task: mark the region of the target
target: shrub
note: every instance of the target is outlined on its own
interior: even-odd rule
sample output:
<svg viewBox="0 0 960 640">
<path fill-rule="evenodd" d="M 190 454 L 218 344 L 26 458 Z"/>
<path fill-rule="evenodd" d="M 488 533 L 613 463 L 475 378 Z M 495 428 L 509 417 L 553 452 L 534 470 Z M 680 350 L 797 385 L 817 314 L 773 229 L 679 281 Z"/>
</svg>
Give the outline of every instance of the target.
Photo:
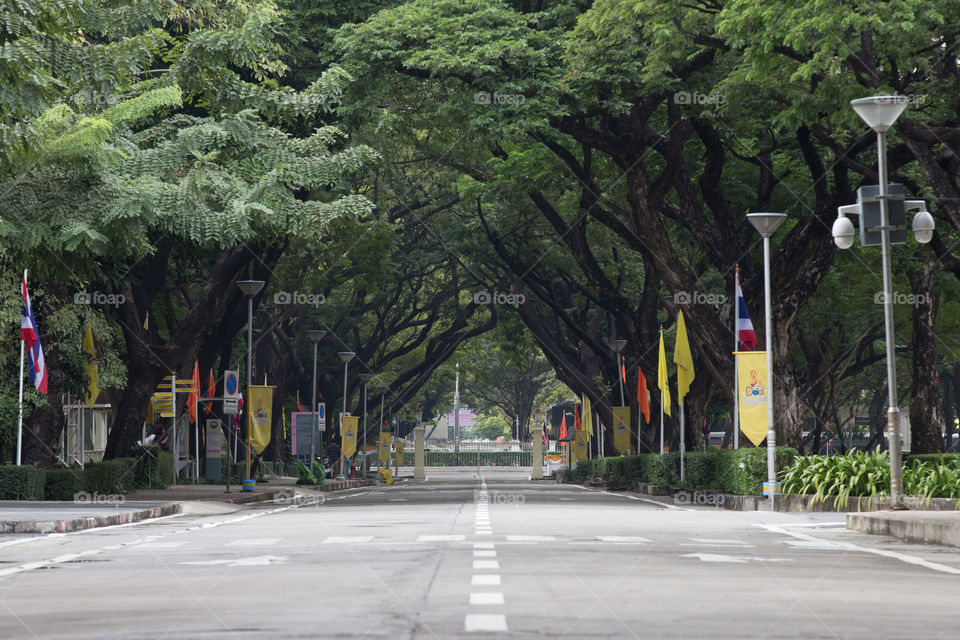
<svg viewBox="0 0 960 640">
<path fill-rule="evenodd" d="M 120 458 L 116 459 L 87 464 L 84 469 L 84 490 L 91 494 L 97 493 L 105 495 L 121 494 L 129 492 L 133 489 L 137 460 L 133 458 Z"/>
<path fill-rule="evenodd" d="M 138 446 L 133 447 L 131 454 L 134 461 L 133 479 L 130 488 L 134 489 L 161 488 L 166 488 L 172 480 L 172 454 L 162 452 L 158 446 Z"/>
<path fill-rule="evenodd" d="M 762 495 L 763 484 L 767 479 L 767 449 L 763 447 L 729 450 L 722 458 L 727 458 L 719 471 L 720 475 L 721 488 L 726 492 L 738 495 Z M 782 476 L 784 470 L 792 465 L 797 456 L 796 450 L 789 447 L 777 447 L 775 454 L 775 464 L 778 471 L 778 478 Z"/>
<path fill-rule="evenodd" d="M 706 451 L 698 451 L 687 453 L 684 459 L 686 467 L 684 488 L 697 489 L 718 489 L 722 486 L 718 472 L 718 465 L 721 461 L 720 451 L 711 449 Z"/>
<path fill-rule="evenodd" d="M 44 481 L 45 473 L 44 469 L 29 465 L 18 466 L 14 465 L 2 465 L 0 469 L 0 500 L 42 500 L 44 496 Z"/>
<path fill-rule="evenodd" d="M 903 486 L 905 494 L 917 496 L 928 500 L 932 498 L 960 498 L 960 460 L 939 458 L 943 462 L 939 462 L 912 459 L 903 472 Z"/>
<path fill-rule="evenodd" d="M 242 484 L 246 471 L 245 461 L 231 462 L 230 455 L 221 455 L 220 460 L 220 484 L 227 484 L 228 466 L 230 470 L 230 484 Z"/>
<path fill-rule="evenodd" d="M 73 468 L 55 468 L 46 470 L 44 488 L 44 500 L 71 501 L 75 499 L 76 494 L 82 491 L 84 487 L 84 470 L 78 467 Z"/>
<path fill-rule="evenodd" d="M 834 496 L 833 507 L 846 507 L 850 496 L 868 496 L 868 506 L 875 498 L 885 496 L 890 483 L 889 460 L 886 452 L 880 452 L 879 448 L 872 453 L 858 451 L 842 456 L 810 456 L 796 460 L 783 474 L 783 493 L 813 494 L 815 501 L 824 502 L 828 496 Z"/>
<path fill-rule="evenodd" d="M 298 477 L 296 484 L 304 484 L 317 485 L 317 479 L 311 471 L 302 461 L 297 461 Z"/>
</svg>

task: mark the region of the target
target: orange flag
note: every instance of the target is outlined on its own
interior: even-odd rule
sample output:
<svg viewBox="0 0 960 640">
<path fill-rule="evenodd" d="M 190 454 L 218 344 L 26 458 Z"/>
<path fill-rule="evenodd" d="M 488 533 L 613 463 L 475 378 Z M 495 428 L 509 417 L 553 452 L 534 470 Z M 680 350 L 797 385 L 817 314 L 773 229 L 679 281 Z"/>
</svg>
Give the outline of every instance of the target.
<svg viewBox="0 0 960 640">
<path fill-rule="evenodd" d="M 582 424 L 579 411 L 579 406 L 575 406 L 574 426 L 576 431 L 582 430 Z"/>
<path fill-rule="evenodd" d="M 211 368 L 209 371 L 208 380 L 207 397 L 216 397 L 215 381 L 215 377 Z M 208 415 L 211 414 L 213 402 L 206 402 L 206 414 Z"/>
<path fill-rule="evenodd" d="M 297 408 L 297 412 L 302 412 L 302 407 L 300 399 L 300 394 L 298 389 L 297 392 L 296 398 Z"/>
<path fill-rule="evenodd" d="M 562 417 L 560 428 L 560 436 L 559 434 L 560 440 L 568 438 L 567 429 L 565 418 L 565 412 Z"/>
<path fill-rule="evenodd" d="M 638 374 L 637 397 L 640 407 L 641 412 L 643 415 L 647 424 L 650 424 L 650 414 L 648 394 L 646 379 L 640 367 L 638 365 Z"/>
<path fill-rule="evenodd" d="M 192 375 L 193 388 L 197 390 L 189 393 L 187 401 L 188 405 L 190 422 L 197 423 L 197 407 L 199 395 L 199 376 L 198 363 L 195 359 L 195 366 Z"/>
<path fill-rule="evenodd" d="M 622 380 L 625 385 L 627 381 L 625 370 L 625 362 L 621 362 L 621 370 Z"/>
</svg>

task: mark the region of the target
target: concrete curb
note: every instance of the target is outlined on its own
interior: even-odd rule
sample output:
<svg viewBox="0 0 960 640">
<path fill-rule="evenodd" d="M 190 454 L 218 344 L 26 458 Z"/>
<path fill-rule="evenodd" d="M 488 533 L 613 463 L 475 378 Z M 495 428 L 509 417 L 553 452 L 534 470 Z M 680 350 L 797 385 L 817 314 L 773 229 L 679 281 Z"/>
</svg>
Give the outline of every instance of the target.
<svg viewBox="0 0 960 640">
<path fill-rule="evenodd" d="M 149 508 L 132 511 L 126 511 L 115 514 L 65 520 L 31 521 L 0 521 L 0 533 L 61 533 L 138 522 L 143 520 L 177 514 L 183 510 L 183 504 L 179 502 L 173 502 Z"/>
<path fill-rule="evenodd" d="M 889 536 L 910 542 L 960 547 L 960 512 L 949 513 L 934 511 L 897 511 L 877 513 L 847 513 L 846 522 L 847 529 L 871 534 Z"/>
</svg>

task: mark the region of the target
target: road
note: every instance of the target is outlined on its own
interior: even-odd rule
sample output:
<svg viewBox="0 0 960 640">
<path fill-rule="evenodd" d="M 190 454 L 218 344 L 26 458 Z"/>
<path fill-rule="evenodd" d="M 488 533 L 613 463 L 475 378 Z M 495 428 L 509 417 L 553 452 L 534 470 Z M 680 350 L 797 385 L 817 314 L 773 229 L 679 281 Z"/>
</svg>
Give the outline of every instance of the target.
<svg viewBox="0 0 960 640">
<path fill-rule="evenodd" d="M 946 548 L 915 546 L 846 531 L 838 514 L 744 513 L 660 503 L 637 496 L 520 479 L 433 476 L 429 480 L 337 493 L 319 504 L 308 499 L 246 507 L 195 502 L 186 514 L 130 525 L 46 536 L 0 536 L 0 638 L 475 638 L 957 638 L 956 602 L 960 596 L 960 554 Z"/>
</svg>

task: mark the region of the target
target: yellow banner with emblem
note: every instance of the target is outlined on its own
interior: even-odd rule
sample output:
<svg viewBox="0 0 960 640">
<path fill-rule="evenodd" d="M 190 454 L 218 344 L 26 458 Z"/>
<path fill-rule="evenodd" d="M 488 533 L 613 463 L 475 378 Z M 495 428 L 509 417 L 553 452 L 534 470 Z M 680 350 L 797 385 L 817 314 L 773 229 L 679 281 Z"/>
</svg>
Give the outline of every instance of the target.
<svg viewBox="0 0 960 640">
<path fill-rule="evenodd" d="M 614 446 L 618 453 L 622 455 L 629 454 L 630 448 L 630 417 L 631 411 L 629 406 L 623 407 L 612 407 L 614 427 Z"/>
<path fill-rule="evenodd" d="M 769 393 L 768 377 L 765 351 L 753 351 L 749 352 L 738 352 L 736 356 L 737 360 L 739 419 L 739 428 L 756 447 L 766 438 L 768 425 L 767 424 Z"/>
<path fill-rule="evenodd" d="M 389 432 L 379 432 L 378 453 L 378 461 L 380 466 L 388 466 L 390 461 L 391 433 Z"/>
<path fill-rule="evenodd" d="M 260 454 L 270 442 L 272 429 L 272 403 L 274 386 L 258 385 L 251 385 L 249 389 L 250 401 L 250 410 L 248 414 L 249 441 L 256 453 Z"/>
<path fill-rule="evenodd" d="M 588 452 L 589 434 L 584 428 L 575 432 L 574 449 L 575 460 L 579 462 L 588 460 Z"/>
<path fill-rule="evenodd" d="M 395 455 L 396 461 L 397 466 L 401 466 L 404 464 L 404 460 L 405 442 L 402 440 L 398 440 L 395 445 L 396 451 Z"/>
<path fill-rule="evenodd" d="M 359 417 L 355 416 L 341 416 L 341 448 L 342 456 L 346 458 L 351 458 L 356 452 Z"/>
</svg>

